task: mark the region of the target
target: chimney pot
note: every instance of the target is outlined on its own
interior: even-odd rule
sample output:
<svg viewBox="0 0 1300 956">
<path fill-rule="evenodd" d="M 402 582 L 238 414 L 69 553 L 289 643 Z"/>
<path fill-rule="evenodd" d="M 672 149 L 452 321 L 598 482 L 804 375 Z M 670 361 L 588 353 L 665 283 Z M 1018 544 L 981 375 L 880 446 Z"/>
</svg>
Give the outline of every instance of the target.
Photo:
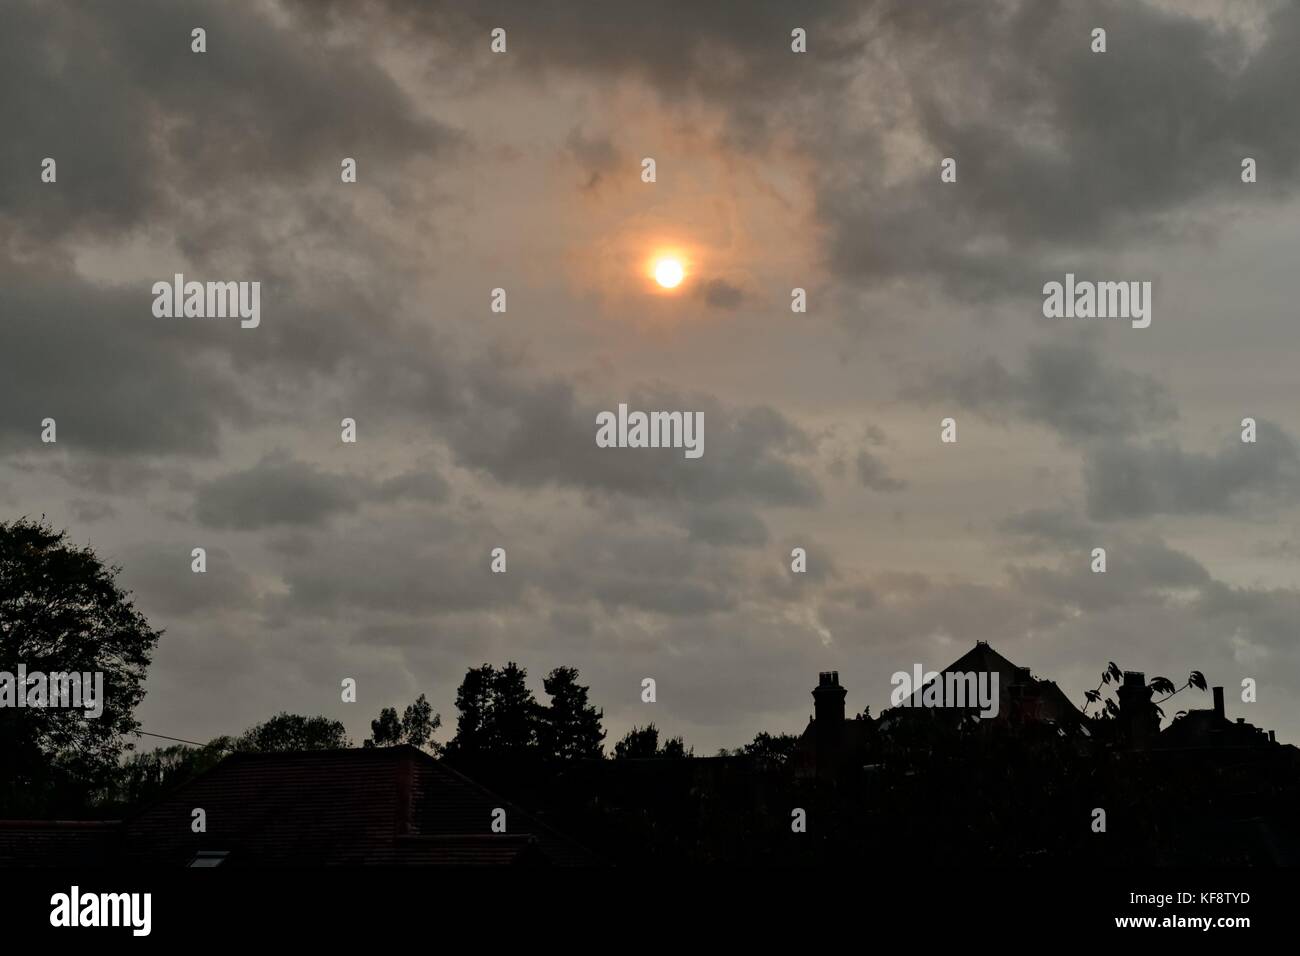
<svg viewBox="0 0 1300 956">
<path fill-rule="evenodd" d="M 815 716 L 817 724 L 824 728 L 831 724 L 838 724 L 844 722 L 844 703 L 848 692 L 839 684 L 837 671 L 820 672 L 818 686 L 813 692 L 815 707 Z"/>
</svg>

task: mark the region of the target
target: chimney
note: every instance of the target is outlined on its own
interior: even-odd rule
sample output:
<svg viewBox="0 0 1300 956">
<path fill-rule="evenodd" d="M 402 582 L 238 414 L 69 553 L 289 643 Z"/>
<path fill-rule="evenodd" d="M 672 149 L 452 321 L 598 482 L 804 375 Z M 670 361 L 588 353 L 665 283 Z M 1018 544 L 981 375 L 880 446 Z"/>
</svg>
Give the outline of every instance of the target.
<svg viewBox="0 0 1300 956">
<path fill-rule="evenodd" d="M 818 685 L 812 692 L 815 707 L 814 746 L 815 774 L 819 777 L 833 780 L 837 777 L 843 757 L 841 744 L 845 725 L 845 706 L 846 690 L 840 686 L 837 671 L 820 672 Z"/>
<path fill-rule="evenodd" d="M 1120 720 L 1130 745 L 1136 747 L 1142 747 L 1159 732 L 1159 719 L 1152 701 L 1152 689 L 1146 685 L 1144 672 L 1124 671 L 1121 685 L 1117 693 L 1119 700 Z"/>
<path fill-rule="evenodd" d="M 842 724 L 845 718 L 845 700 L 847 692 L 839 683 L 837 671 L 820 672 L 818 685 L 813 692 L 815 707 L 815 718 L 819 729 L 825 731 L 832 725 Z"/>
<path fill-rule="evenodd" d="M 1214 710 L 1216 717 L 1220 720 L 1225 719 L 1224 695 L 1224 688 L 1220 686 L 1213 687 Z"/>
</svg>

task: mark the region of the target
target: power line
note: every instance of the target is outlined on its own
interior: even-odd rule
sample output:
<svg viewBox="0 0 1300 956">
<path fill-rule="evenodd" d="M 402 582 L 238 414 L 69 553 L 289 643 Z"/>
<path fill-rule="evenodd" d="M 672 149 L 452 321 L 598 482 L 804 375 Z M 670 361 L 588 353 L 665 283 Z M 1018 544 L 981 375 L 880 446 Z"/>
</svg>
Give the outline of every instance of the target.
<svg viewBox="0 0 1300 956">
<path fill-rule="evenodd" d="M 135 731 L 133 735 L 142 736 L 147 736 L 195 745 L 196 746 L 207 746 L 204 743 L 195 741 L 142 731 Z"/>
</svg>

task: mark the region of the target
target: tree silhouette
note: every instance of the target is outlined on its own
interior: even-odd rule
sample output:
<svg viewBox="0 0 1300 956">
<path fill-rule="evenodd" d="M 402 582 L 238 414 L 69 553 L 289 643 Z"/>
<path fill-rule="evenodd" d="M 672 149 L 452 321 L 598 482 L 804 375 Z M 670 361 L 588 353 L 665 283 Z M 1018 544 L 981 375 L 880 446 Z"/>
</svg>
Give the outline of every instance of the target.
<svg viewBox="0 0 1300 956">
<path fill-rule="evenodd" d="M 526 671 L 513 662 L 509 662 L 497 671 L 492 682 L 491 735 L 494 750 L 503 755 L 517 756 L 532 749 L 537 745 L 538 716 L 538 703 L 526 684 Z"/>
<path fill-rule="evenodd" d="M 668 739 L 661 748 L 659 744 L 659 729 L 651 722 L 644 728 L 633 727 L 616 743 L 613 755 L 615 759 L 678 758 L 693 756 L 693 749 L 689 750 L 685 747 L 682 737 L 678 736 Z"/>
<path fill-rule="evenodd" d="M 0 693 L 16 694 L 19 663 L 30 672 L 102 673 L 103 713 L 89 718 L 81 708 L 0 706 L 0 750 L 6 765 L 0 776 L 0 813 L 15 815 L 24 811 L 52 812 L 78 809 L 102 795 L 115 784 L 119 756 L 127 746 L 122 737 L 139 729 L 132 713 L 144 696 L 143 679 L 162 631 L 154 631 L 115 580 L 121 568 L 104 565 L 89 548 L 77 548 L 46 522 L 24 518 L 0 525 L 0 671 L 14 676 L 0 680 Z"/>
<path fill-rule="evenodd" d="M 386 707 L 381 709 L 379 716 L 371 722 L 371 738 L 363 742 L 365 748 L 395 746 L 401 743 L 402 727 L 396 709 L 392 707 Z"/>
<path fill-rule="evenodd" d="M 739 750 L 740 755 L 759 758 L 768 761 L 777 766 L 784 765 L 794 752 L 800 738 L 794 734 L 771 734 L 767 732 L 759 732 L 751 743 L 747 744 Z"/>
<path fill-rule="evenodd" d="M 117 796 L 118 803 L 127 808 L 140 806 L 177 787 L 217 764 L 234 750 L 235 738 L 222 735 L 202 747 L 180 744 L 157 748 L 149 752 L 132 754 L 121 767 Z"/>
<path fill-rule="evenodd" d="M 378 718 L 371 722 L 372 737 L 362 743 L 365 748 L 393 746 L 405 744 L 439 753 L 443 749 L 441 745 L 432 740 L 432 736 L 441 725 L 441 716 L 433 713 L 430 703 L 422 692 L 415 702 L 406 707 L 400 720 L 395 708 L 387 707 L 382 709 Z"/>
<path fill-rule="evenodd" d="M 448 757 L 516 756 L 536 750 L 539 719 L 539 705 L 526 684 L 526 670 L 509 661 L 505 667 L 497 669 L 487 664 L 469 670 L 457 691 L 456 703 L 459 711 L 457 734 L 447 746 Z"/>
<path fill-rule="evenodd" d="M 447 756 L 468 756 L 486 754 L 490 749 L 490 713 L 493 703 L 493 684 L 495 669 L 490 665 L 484 664 L 469 670 L 458 689 L 455 703 L 458 709 L 457 732 L 447 748 Z"/>
<path fill-rule="evenodd" d="M 237 751 L 254 752 L 275 752 L 350 748 L 352 744 L 342 723 L 322 716 L 308 717 L 283 712 L 248 730 L 234 741 L 233 749 Z"/>
<path fill-rule="evenodd" d="M 588 687 L 577 683 L 578 671 L 574 668 L 562 666 L 554 669 L 543 681 L 544 690 L 551 698 L 549 706 L 543 709 L 538 730 L 539 745 L 546 756 L 564 759 L 587 758 L 599 758 L 603 756 L 602 742 L 606 735 L 601 723 L 603 712 L 588 704 Z"/>
</svg>

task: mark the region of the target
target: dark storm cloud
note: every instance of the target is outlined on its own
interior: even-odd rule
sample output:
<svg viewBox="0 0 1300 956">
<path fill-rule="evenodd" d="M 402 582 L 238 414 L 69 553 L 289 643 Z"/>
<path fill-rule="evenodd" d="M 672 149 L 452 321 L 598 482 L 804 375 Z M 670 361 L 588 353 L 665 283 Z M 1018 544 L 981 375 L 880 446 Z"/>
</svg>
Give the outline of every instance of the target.
<svg viewBox="0 0 1300 956">
<path fill-rule="evenodd" d="M 325 472 L 311 464 L 292 459 L 287 453 L 277 452 L 265 457 L 253 467 L 217 478 L 200 486 L 195 499 L 195 516 L 201 525 L 216 528 L 251 529 L 275 525 L 311 525 L 318 524 L 339 513 L 355 510 L 360 504 L 360 490 L 357 481 Z"/>
<path fill-rule="evenodd" d="M 249 413 L 247 401 L 214 355 L 223 335 L 241 330 L 192 323 L 185 325 L 152 318 L 149 286 L 100 288 L 69 275 L 34 264 L 13 262 L 0 255 L 0 315 L 2 323 L 4 375 L 0 375 L 0 448 L 53 452 L 70 445 L 81 451 L 121 456 L 155 453 L 210 454 L 216 451 L 219 421 L 244 421 Z M 59 445 L 41 445 L 41 420 L 48 417 L 56 419 Z"/>
<path fill-rule="evenodd" d="M 489 6 L 385 0 L 370 7 L 395 34 L 445 44 L 484 76 L 579 73 L 601 78 L 631 75 L 648 83 L 668 100 L 696 96 L 722 109 L 741 148 L 759 148 L 773 128 L 798 132 L 817 157 L 817 215 L 829 227 L 827 257 L 835 274 L 865 281 L 933 277 L 965 297 L 1037 293 L 1046 261 L 1067 252 L 1107 254 L 1127 241 L 1177 234 L 1187 203 L 1234 192 L 1248 201 L 1271 201 L 1289 191 L 1300 162 L 1300 124 L 1278 120 L 1291 114 L 1286 93 L 1300 82 L 1300 65 L 1292 53 L 1300 37 L 1300 7 L 1279 3 L 1268 20 L 1264 45 L 1253 50 L 1237 30 L 1141 2 L 1032 0 L 972 4 L 964 0 L 824 2 L 793 11 L 784 0 L 750 0 L 739 15 L 731 6 L 683 0 L 624 4 L 593 17 L 587 4 L 504 0 Z M 298 2 L 304 25 L 355 23 L 356 5 L 335 1 L 322 21 L 322 4 Z M 1261 181 L 1242 194 L 1240 160 L 1249 154 L 1261 162 Z M 493 58 L 487 48 L 494 27 L 508 29 L 509 54 Z M 808 54 L 790 53 L 790 29 L 796 25 L 808 30 Z M 958 161 L 958 184 L 939 183 L 938 159 Z M 1107 53 L 1091 52 L 1091 30 L 1101 24 L 1109 31 Z M 869 105 L 854 98 L 856 77 L 872 92 Z M 915 168 L 889 168 L 900 154 L 915 154 Z"/>
<path fill-rule="evenodd" d="M 360 49 L 328 44 L 310 32 L 282 25 L 260 13 L 255 5 L 147 0 L 118 4 L 81 3 L 54 5 L 18 1 L 6 4 L 4 30 L 0 32 L 0 116 L 6 120 L 0 147 L 0 223 L 40 237 L 55 237 L 72 228 L 124 230 L 217 189 L 251 188 L 271 180 L 337 182 L 342 156 L 391 160 L 417 151 L 426 152 L 452 140 L 448 131 L 417 117 L 394 83 Z M 384 188 L 398 186 L 390 163 L 371 162 L 367 180 Z M 58 161 L 58 184 L 40 183 L 40 160 L 48 155 Z M 191 53 L 190 32 L 198 24 L 207 30 L 207 53 Z"/>
<path fill-rule="evenodd" d="M 1217 453 L 1187 452 L 1173 442 L 1163 441 L 1142 445 L 1120 442 L 1103 444 L 1089 449 L 1084 457 L 1088 515 L 1096 520 L 1106 521 L 1162 514 L 1225 514 L 1249 500 L 1270 503 L 1295 501 L 1300 480 L 1300 453 L 1294 440 L 1276 424 L 1260 420 L 1257 427 L 1257 443 L 1241 443 L 1235 428 Z"/>
<path fill-rule="evenodd" d="M 786 0 L 746 0 L 741 10 L 726 4 L 682 0 L 606 5 L 597 12 L 586 2 L 533 3 L 528 0 L 501 0 L 484 6 L 453 1 L 380 0 L 367 11 L 382 11 L 383 22 L 395 35 L 418 37 L 422 43 L 441 43 L 457 53 L 461 61 L 477 62 L 485 71 L 506 68 L 529 78 L 538 73 L 583 73 L 605 78 L 625 76 L 643 79 L 670 100 L 693 94 L 726 104 L 735 129 L 747 137 L 761 137 L 773 121 L 786 126 L 794 117 L 773 115 L 772 101 L 800 94 L 822 94 L 827 74 L 848 67 L 860 41 L 855 32 L 862 5 L 852 0 L 821 0 L 794 10 Z M 342 0 L 294 0 L 302 23 L 340 26 L 356 22 L 358 5 Z M 508 30 L 508 56 L 494 58 L 489 52 L 490 32 L 498 26 Z M 798 25 L 808 31 L 808 56 L 791 53 L 791 30 Z M 332 17 L 323 21 L 320 15 L 327 7 Z"/>
<path fill-rule="evenodd" d="M 1083 342 L 1042 343 L 1029 347 L 1023 372 L 1009 371 L 997 358 L 970 359 L 949 370 L 928 372 L 921 384 L 905 387 L 904 397 L 930 402 L 953 401 L 962 409 L 973 411 L 994 419 L 1014 418 L 1048 426 L 1067 438 L 1075 440 L 1128 435 L 1175 419 L 1178 413 L 1164 386 L 1149 376 L 1107 366 L 1096 351 Z"/>
<path fill-rule="evenodd" d="M 410 471 L 382 481 L 363 476 L 330 473 L 311 463 L 296 459 L 281 449 L 266 456 L 250 468 L 232 472 L 200 485 L 195 496 L 195 518 L 206 527 L 245 530 L 278 526 L 321 526 L 337 515 L 353 512 L 368 500 L 389 503 L 407 500 L 438 503 L 446 500 L 450 492 L 446 480 L 429 468 Z"/>
<path fill-rule="evenodd" d="M 685 395 L 652 386 L 609 395 L 599 404 L 579 398 L 570 384 L 560 380 L 520 381 L 505 376 L 479 383 L 478 407 L 454 423 L 450 444 L 464 465 L 486 471 L 500 482 L 527 487 L 553 483 L 617 494 L 708 503 L 732 498 L 770 505 L 813 506 L 822 499 L 815 477 L 798 460 L 814 451 L 815 439 L 792 421 L 768 406 L 732 408 L 707 395 Z M 628 409 L 703 412 L 703 457 L 686 459 L 681 449 L 602 449 L 595 444 L 597 412 L 605 410 L 617 413 L 618 403 L 628 403 Z"/>
<path fill-rule="evenodd" d="M 822 217 L 832 228 L 830 259 L 837 273 L 866 280 L 932 275 L 963 296 L 976 298 L 1007 292 L 1036 294 L 1045 258 L 1174 232 L 1179 228 L 1167 215 L 1185 212 L 1189 202 L 1231 192 L 1242 201 L 1270 200 L 1292 190 L 1300 152 L 1300 124 L 1283 119 L 1293 112 L 1278 99 L 1300 79 L 1300 64 L 1291 53 L 1300 31 L 1300 7 L 1280 3 L 1268 23 L 1268 40 L 1252 54 L 1234 31 L 1142 3 L 1069 3 L 1051 0 L 1008 4 L 885 4 L 871 55 L 876 70 L 905 72 L 907 111 L 926 147 L 916 171 L 901 184 L 883 181 L 870 157 L 880 156 L 880 131 L 863 133 L 854 151 L 867 158 L 856 175 L 827 175 L 818 198 Z M 1255 187 L 1240 184 L 1240 161 L 1253 155 L 1268 172 Z M 941 184 L 938 158 L 957 159 L 958 184 Z M 1108 52 L 1092 54 L 1090 33 L 1098 25 L 1108 29 Z"/>
</svg>

